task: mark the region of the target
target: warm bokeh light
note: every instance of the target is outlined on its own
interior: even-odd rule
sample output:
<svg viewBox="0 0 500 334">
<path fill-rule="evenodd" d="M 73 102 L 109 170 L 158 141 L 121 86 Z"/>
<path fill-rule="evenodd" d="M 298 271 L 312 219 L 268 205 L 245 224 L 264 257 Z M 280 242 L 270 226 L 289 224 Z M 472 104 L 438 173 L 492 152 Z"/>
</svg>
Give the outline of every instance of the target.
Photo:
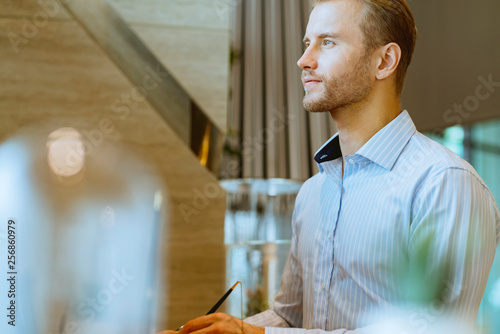
<svg viewBox="0 0 500 334">
<path fill-rule="evenodd" d="M 50 168 L 57 176 L 64 177 L 68 177 L 76 175 L 83 169 L 85 162 L 85 156 L 84 145 L 79 132 L 73 128 L 68 127 L 66 128 L 61 128 L 51 133 L 48 137 L 47 143 L 48 157 L 48 163 Z"/>
</svg>

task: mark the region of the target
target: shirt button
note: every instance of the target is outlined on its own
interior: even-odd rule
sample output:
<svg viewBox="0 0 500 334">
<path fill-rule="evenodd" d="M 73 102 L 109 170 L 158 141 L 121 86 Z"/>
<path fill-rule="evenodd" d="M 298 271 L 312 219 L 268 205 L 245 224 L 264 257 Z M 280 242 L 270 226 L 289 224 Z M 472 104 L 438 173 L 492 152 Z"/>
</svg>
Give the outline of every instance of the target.
<svg viewBox="0 0 500 334">
<path fill-rule="evenodd" d="M 321 284 L 321 289 L 324 290 L 325 288 L 325 284 L 323 281 Z"/>
<path fill-rule="evenodd" d="M 349 159 L 348 161 L 350 164 L 354 164 L 354 160 L 353 159 Z"/>
<path fill-rule="evenodd" d="M 329 235 L 328 238 L 329 239 L 331 240 L 331 235 Z"/>
</svg>

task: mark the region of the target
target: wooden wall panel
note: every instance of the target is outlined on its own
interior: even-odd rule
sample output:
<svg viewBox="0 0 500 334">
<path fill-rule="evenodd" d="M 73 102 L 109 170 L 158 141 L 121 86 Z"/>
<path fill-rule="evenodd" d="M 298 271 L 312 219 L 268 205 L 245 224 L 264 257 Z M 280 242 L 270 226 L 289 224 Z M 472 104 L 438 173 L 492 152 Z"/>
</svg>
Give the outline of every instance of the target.
<svg viewBox="0 0 500 334">
<path fill-rule="evenodd" d="M 165 66 L 173 76 L 222 132 L 226 133 L 227 115 L 227 99 L 228 91 L 229 61 L 228 37 L 227 32 L 216 30 L 188 29 L 180 27 L 154 27 L 132 24 L 132 28 Z"/>
<path fill-rule="evenodd" d="M 29 21 L 33 21 L 34 16 L 39 20 L 43 20 L 43 13 L 46 13 L 48 18 L 52 20 L 70 19 L 70 16 L 64 8 L 55 0 L 42 0 L 38 1 L 26 0 L 0 0 L 0 17 L 20 17 L 18 18 L 26 17 Z"/>
<path fill-rule="evenodd" d="M 103 118 L 109 118 L 116 128 L 108 140 L 116 140 L 148 157 L 159 171 L 170 192 L 169 234 L 164 236 L 163 251 L 170 259 L 164 268 L 162 281 L 168 298 L 161 312 L 160 328 L 173 328 L 187 320 L 205 313 L 207 307 L 225 291 L 224 252 L 223 245 L 225 198 L 222 190 L 203 208 L 188 221 L 184 219 L 179 207 L 183 204 L 193 206 L 194 190 L 202 190 L 206 184 L 217 185 L 217 180 L 201 165 L 191 151 L 181 141 L 147 102 L 140 102 L 126 117 L 112 110 L 113 102 L 130 92 L 134 88 L 122 73 L 76 22 L 68 20 L 50 22 L 26 43 L 21 45 L 16 53 L 7 37 L 8 32 L 22 30 L 23 20 L 14 18 L 20 15 L 30 15 L 29 11 L 34 9 L 33 1 L 24 1 L 19 13 L 14 11 L 10 17 L 0 19 L 0 75 L 2 82 L 0 89 L 0 141 L 5 140 L 19 129 L 29 125 L 52 122 L 55 127 L 83 120 L 75 126 L 89 130 L 96 129 Z"/>
<path fill-rule="evenodd" d="M 147 0 L 139 2 L 131 0 L 109 0 L 110 3 L 158 58 L 167 69 L 172 73 L 193 99 L 222 132 L 227 132 L 227 105 L 229 86 L 229 56 L 230 52 L 229 15 L 232 9 L 230 0 Z"/>
<path fill-rule="evenodd" d="M 228 19 L 231 0 L 148 0 L 139 2 L 135 0 L 110 0 L 119 10 L 125 20 L 131 23 L 162 25 L 208 29 L 214 29 L 229 30 Z"/>
</svg>

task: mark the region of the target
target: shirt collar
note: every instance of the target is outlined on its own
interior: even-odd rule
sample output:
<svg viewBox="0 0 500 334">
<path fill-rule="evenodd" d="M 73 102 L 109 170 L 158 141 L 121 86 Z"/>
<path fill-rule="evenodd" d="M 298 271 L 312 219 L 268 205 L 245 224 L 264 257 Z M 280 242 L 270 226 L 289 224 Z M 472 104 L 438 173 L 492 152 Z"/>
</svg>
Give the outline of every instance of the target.
<svg viewBox="0 0 500 334">
<path fill-rule="evenodd" d="M 397 117 L 378 132 L 355 153 L 364 157 L 389 170 L 391 170 L 409 140 L 417 130 L 408 112 L 404 109 Z M 339 140 L 339 134 L 337 133 L 332 137 L 316 152 L 314 158 L 318 165 L 319 171 L 323 174 L 324 170 L 323 163 L 337 159 L 342 157 Z"/>
</svg>

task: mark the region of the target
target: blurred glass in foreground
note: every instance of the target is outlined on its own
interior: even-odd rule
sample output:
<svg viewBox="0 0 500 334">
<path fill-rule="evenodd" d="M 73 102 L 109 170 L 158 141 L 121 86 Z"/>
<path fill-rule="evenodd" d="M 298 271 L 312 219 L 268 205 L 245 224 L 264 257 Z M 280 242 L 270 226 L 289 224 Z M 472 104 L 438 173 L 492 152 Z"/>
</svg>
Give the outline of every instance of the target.
<svg viewBox="0 0 500 334">
<path fill-rule="evenodd" d="M 238 280 L 242 282 L 244 291 L 242 298 L 236 290 L 228 300 L 227 313 L 237 317 L 241 317 L 241 297 L 243 306 L 243 316 L 247 317 L 268 309 L 279 290 L 281 277 L 288 254 L 292 235 L 291 220 L 296 197 L 302 184 L 288 180 L 280 179 L 259 180 L 255 179 L 221 181 L 221 185 L 227 192 L 227 203 L 225 223 L 226 267 L 227 276 L 225 284 L 230 285 Z"/>
<path fill-rule="evenodd" d="M 158 252 L 162 232 L 161 216 L 166 213 L 165 201 L 166 191 L 158 175 L 145 158 L 115 141 L 83 136 L 77 128 L 65 127 L 56 128 L 39 124 L 19 133 L 0 145 L 0 228 L 1 280 L 0 288 L 2 316 L 1 333 L 101 334 L 154 333 L 159 291 L 157 276 L 160 258 Z M 15 226 L 15 241 L 7 225 L 10 220 Z M 16 264 L 7 263 L 8 245 Z M 16 310 L 6 310 L 12 304 Z"/>
</svg>

